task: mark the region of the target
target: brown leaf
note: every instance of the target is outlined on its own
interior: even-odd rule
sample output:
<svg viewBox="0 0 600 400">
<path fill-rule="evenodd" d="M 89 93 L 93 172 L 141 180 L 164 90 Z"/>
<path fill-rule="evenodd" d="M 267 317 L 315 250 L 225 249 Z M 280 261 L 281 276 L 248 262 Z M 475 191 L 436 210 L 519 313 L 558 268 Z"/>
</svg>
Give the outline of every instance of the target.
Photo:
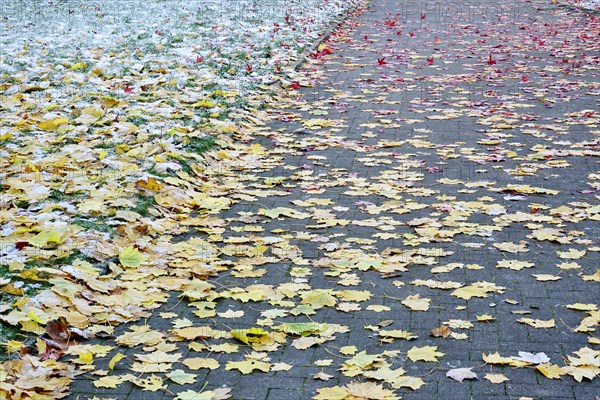
<svg viewBox="0 0 600 400">
<path fill-rule="evenodd" d="M 62 350 L 64 350 L 68 348 L 70 337 L 70 333 L 67 325 L 63 322 L 58 320 L 54 320 L 47 323 L 46 328 L 46 332 L 50 339 L 45 341 L 52 347 Z"/>
<path fill-rule="evenodd" d="M 452 332 L 447 326 L 443 325 L 440 326 L 440 327 L 432 329 L 430 333 L 431 336 L 436 337 L 441 337 L 445 338 L 449 336 Z"/>
</svg>

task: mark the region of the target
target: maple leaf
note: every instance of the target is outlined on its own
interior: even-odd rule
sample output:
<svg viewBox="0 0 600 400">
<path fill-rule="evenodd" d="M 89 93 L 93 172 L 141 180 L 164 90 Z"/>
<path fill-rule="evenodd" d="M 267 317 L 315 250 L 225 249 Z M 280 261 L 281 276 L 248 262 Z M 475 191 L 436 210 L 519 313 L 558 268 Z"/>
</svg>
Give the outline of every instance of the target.
<svg viewBox="0 0 600 400">
<path fill-rule="evenodd" d="M 565 374 L 565 372 L 562 367 L 559 367 L 558 365 L 547 363 L 544 363 L 537 365 L 536 369 L 549 379 L 560 379 L 561 375 Z"/>
<path fill-rule="evenodd" d="M 261 328 L 251 328 L 247 329 L 236 329 L 231 331 L 231 335 L 235 338 L 248 345 L 251 343 L 255 343 L 260 342 L 261 339 L 268 336 L 269 332 L 265 331 Z"/>
<path fill-rule="evenodd" d="M 210 358 L 205 358 L 199 357 L 197 358 L 187 358 L 181 362 L 185 365 L 185 366 L 192 370 L 197 370 L 203 368 L 205 368 L 213 370 L 219 368 L 220 364 L 216 359 Z"/>
<path fill-rule="evenodd" d="M 459 382 L 461 382 L 466 379 L 469 380 L 478 379 L 477 374 L 472 371 L 472 368 L 456 368 L 450 370 L 446 373 L 446 377 L 448 377 L 453 379 Z"/>
<path fill-rule="evenodd" d="M 313 375 L 313 379 L 318 380 L 327 381 L 335 376 L 331 375 L 330 375 L 321 371 Z"/>
<path fill-rule="evenodd" d="M 432 329 L 430 333 L 431 336 L 436 337 L 441 337 L 445 338 L 449 336 L 453 332 L 447 326 L 443 325 L 440 326 L 440 327 Z"/>
<path fill-rule="evenodd" d="M 334 292 L 333 290 L 325 289 L 317 289 L 308 291 L 301 294 L 302 299 L 301 304 L 307 304 L 311 306 L 314 310 L 328 306 L 326 307 L 331 307 L 335 306 L 336 302 L 336 298 L 333 296 Z"/>
<path fill-rule="evenodd" d="M 248 374 L 255 370 L 258 370 L 264 372 L 270 372 L 271 364 L 262 361 L 254 360 L 247 360 L 245 361 L 240 361 L 236 362 L 232 361 L 227 362 L 225 369 L 227 370 L 238 369 L 243 375 Z"/>
<path fill-rule="evenodd" d="M 136 268 L 142 265 L 146 261 L 146 257 L 142 254 L 133 246 L 130 246 L 123 249 L 119 254 L 119 260 L 123 266 L 132 268 Z"/>
<path fill-rule="evenodd" d="M 401 339 L 406 340 L 410 340 L 415 339 L 418 337 L 417 336 L 409 332 L 401 330 L 382 330 L 378 332 L 378 335 L 384 338 Z"/>
<path fill-rule="evenodd" d="M 398 388 L 407 387 L 413 390 L 417 390 L 426 383 L 420 378 L 407 376 L 402 376 L 395 379 L 391 384 L 393 388 Z"/>
<path fill-rule="evenodd" d="M 470 285 L 455 290 L 451 293 L 453 296 L 467 300 L 471 299 L 473 297 L 483 297 L 483 298 L 487 297 L 487 290 L 481 287 Z"/>
<path fill-rule="evenodd" d="M 119 376 L 106 376 L 95 379 L 93 383 L 95 387 L 100 388 L 115 388 L 120 384 L 123 382 L 123 378 Z"/>
<path fill-rule="evenodd" d="M 346 387 L 349 395 L 360 399 L 377 400 L 399 400 L 399 397 L 395 396 L 393 391 L 386 389 L 381 385 L 373 382 L 350 382 Z"/>
<path fill-rule="evenodd" d="M 232 390 L 228 388 L 220 388 L 212 390 L 203 392 L 197 392 L 190 390 L 184 392 L 180 392 L 176 398 L 176 400 L 224 400 L 229 398 L 232 396 L 228 393 Z"/>
<path fill-rule="evenodd" d="M 437 351 L 438 347 L 436 346 L 428 346 L 418 347 L 414 346 L 407 352 L 407 357 L 414 362 L 419 361 L 423 361 L 438 362 L 437 358 L 442 356 L 446 353 L 439 352 Z"/>
<path fill-rule="evenodd" d="M 174 382 L 181 385 L 186 384 L 190 384 L 194 383 L 196 379 L 196 375 L 187 373 L 181 369 L 177 369 L 177 370 L 170 371 L 172 372 L 166 374 L 167 377 Z"/>
<path fill-rule="evenodd" d="M 419 311 L 428 311 L 431 300 L 426 298 L 421 298 L 419 294 L 409 296 L 402 301 L 402 305 L 403 304 L 412 310 Z"/>
<path fill-rule="evenodd" d="M 317 394 L 313 398 L 313 400 L 343 400 L 348 398 L 349 394 L 346 388 L 338 386 L 333 386 L 335 387 L 323 388 L 317 389 Z"/>
<path fill-rule="evenodd" d="M 552 328 L 556 326 L 555 321 L 554 319 L 547 320 L 543 320 L 527 318 L 522 318 L 516 321 L 518 322 L 532 326 L 536 328 Z"/>
<path fill-rule="evenodd" d="M 489 373 L 484 376 L 484 378 L 492 383 L 497 384 L 498 384 L 505 382 L 510 380 L 504 375 L 502 374 L 493 374 Z"/>
</svg>

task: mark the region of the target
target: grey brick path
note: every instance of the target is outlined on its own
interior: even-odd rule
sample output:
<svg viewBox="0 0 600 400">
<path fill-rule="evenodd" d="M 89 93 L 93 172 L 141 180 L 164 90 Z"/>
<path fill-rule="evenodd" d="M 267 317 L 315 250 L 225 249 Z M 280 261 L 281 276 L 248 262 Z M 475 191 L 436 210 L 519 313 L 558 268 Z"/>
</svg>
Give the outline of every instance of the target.
<svg viewBox="0 0 600 400">
<path fill-rule="evenodd" d="M 258 225 L 265 231 L 252 233 L 254 239 L 275 236 L 270 230 L 281 228 L 292 232 L 290 243 L 299 247 L 310 274 L 305 279 L 314 288 L 370 290 L 372 299 L 360 303 L 362 310 L 346 313 L 327 306 L 313 314 L 276 318 L 276 322 L 324 322 L 349 326 L 349 332 L 336 334 L 336 340 L 300 351 L 291 346 L 291 340 L 268 355 L 272 361 L 294 365 L 289 371 L 245 374 L 223 369 L 227 360 L 240 361 L 251 349 L 218 356 L 221 368 L 199 373 L 195 385 L 170 385 L 167 391 L 145 392 L 127 382 L 114 389 L 96 389 L 92 384 L 94 377 L 85 375 L 73 384 L 70 399 L 106 398 L 155 400 L 169 399 L 182 390 L 231 386 L 233 399 L 310 399 L 318 389 L 352 382 L 338 370 L 344 359 L 338 348 L 353 345 L 369 354 L 397 350 L 401 352 L 387 361 L 426 382 L 419 390 L 399 389 L 395 392 L 405 399 L 571 399 L 586 400 L 600 397 L 600 379 L 578 383 L 568 375 L 552 381 L 533 369 L 483 365 L 482 354 L 498 352 L 503 356 L 516 356 L 519 351 L 544 352 L 556 365 L 581 347 L 599 348 L 587 340 L 599 334 L 572 332 L 587 314 L 564 307 L 574 303 L 596 303 L 600 298 L 600 283 L 581 279 L 598 270 L 599 222 L 584 216 L 571 221 L 548 218 L 551 210 L 566 204 L 577 212 L 598 204 L 598 194 L 577 192 L 598 184 L 598 170 L 598 39 L 591 37 L 600 20 L 547 2 L 478 2 L 478 6 L 460 3 L 372 1 L 352 29 L 328 45 L 335 51 L 321 62 L 304 66 L 321 70 L 314 87 L 301 89 L 295 103 L 284 99 L 279 111 L 297 116 L 293 122 L 274 121 L 255 140 L 284 157 L 281 163 L 244 181 L 248 188 L 264 189 L 263 182 L 267 177 L 285 176 L 288 180 L 275 188 L 289 191 L 288 196 L 271 196 L 237 203 L 222 216 L 230 220 L 224 238 L 244 235 L 231 228 Z M 350 269 L 362 282 L 357 286 L 342 286 L 318 264 L 336 247 L 363 249 L 363 254 L 385 254 L 388 247 L 407 251 L 428 248 L 434 256 L 420 264 L 413 258 L 406 271 L 385 279 L 378 271 Z M 217 300 L 217 311 L 244 310 L 244 317 L 232 320 L 216 317 L 199 321 L 187 303 L 174 296 L 146 322 L 159 331 L 173 328 L 170 321 L 158 317 L 158 312 L 173 311 L 197 325 L 255 327 L 262 311 L 278 308 L 264 301 L 243 303 L 227 299 Z M 248 223 L 237 220 L 241 213 L 286 206 L 312 213 L 319 209 L 351 224 L 314 229 L 318 219 L 265 218 Z M 246 287 L 257 283 L 276 286 L 297 279 L 290 274 L 297 265 L 289 260 L 262 265 L 268 272 L 260 278 L 237 278 L 226 272 L 214 280 L 219 288 Z M 489 293 L 487 298 L 458 299 L 448 291 L 410 284 L 417 279 L 461 282 L 467 284 L 484 280 L 506 288 L 505 293 Z M 418 340 L 381 343 L 374 332 L 364 327 L 393 319 L 390 329 L 404 329 L 418 336 Z M 452 330 L 469 335 L 467 340 L 429 337 L 430 330 L 451 319 L 471 320 L 473 328 Z M 405 352 L 413 346 L 435 345 L 445 354 L 438 363 L 408 361 Z M 524 200 L 508 200 L 502 189 L 511 184 L 558 190 L 559 195 L 531 194 Z M 437 235 L 460 227 L 451 240 L 436 239 L 408 222 L 417 218 L 430 218 L 438 222 Z M 572 240 L 568 245 L 528 238 L 536 228 L 560 228 Z M 459 383 L 444 377 L 447 369 L 473 366 L 480 380 Z M 417 293 L 432 301 L 428 312 L 411 311 L 398 300 Z M 500 252 L 493 243 L 526 241 L 529 252 L 513 254 Z M 506 259 L 529 261 L 536 265 L 519 271 L 495 268 L 498 261 Z M 556 328 L 540 329 L 516 322 L 523 317 L 556 321 Z M 301 120 L 324 118 L 340 121 L 329 128 L 308 129 Z M 580 260 L 559 259 L 556 251 L 581 250 L 596 246 Z M 434 275 L 431 269 L 452 263 L 477 264 L 483 269 L 458 268 Z M 301 207 L 290 202 L 312 198 L 331 199 L 331 205 Z M 132 348 L 113 373 L 125 374 L 139 348 Z M 482 378 L 487 372 L 503 373 L 511 380 L 495 385 Z M 486 213 L 476 202 L 504 206 L 507 214 Z M 177 343 L 183 356 L 206 357 L 208 353 L 188 350 L 188 341 Z M 531 274 L 558 275 L 559 281 L 539 282 Z M 327 382 L 311 379 L 319 370 L 335 376 Z M 561 262 L 577 262 L 581 269 L 558 269 Z M 381 312 L 366 310 L 368 305 L 386 305 L 390 310 Z M 314 366 L 316 360 L 333 359 L 331 366 Z M 477 315 L 491 314 L 492 322 L 477 322 Z M 450 219 L 448 208 L 468 210 Z M 509 221 L 506 217 L 521 215 L 531 220 Z M 466 248 L 465 243 L 483 244 L 482 249 Z M 355 221 L 379 220 L 375 227 Z M 397 237 L 383 238 L 373 235 L 393 232 Z M 582 65 L 563 63 L 563 59 L 583 61 Z M 385 141 L 399 141 L 401 145 L 385 146 Z M 362 244 L 351 238 L 375 239 Z M 596 115 L 585 116 L 584 110 L 596 110 Z M 316 195 L 313 186 L 325 189 Z"/>
</svg>

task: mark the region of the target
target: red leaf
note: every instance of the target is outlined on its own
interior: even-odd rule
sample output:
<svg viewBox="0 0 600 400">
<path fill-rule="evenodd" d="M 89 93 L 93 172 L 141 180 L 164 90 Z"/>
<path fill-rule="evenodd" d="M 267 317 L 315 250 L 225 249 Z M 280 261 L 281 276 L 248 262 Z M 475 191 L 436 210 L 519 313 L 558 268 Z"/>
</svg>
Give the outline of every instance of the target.
<svg viewBox="0 0 600 400">
<path fill-rule="evenodd" d="M 253 70 L 251 65 L 250 64 L 246 64 L 246 71 L 248 72 L 252 72 L 252 70 Z"/>
<path fill-rule="evenodd" d="M 496 64 L 496 60 L 493 60 L 492 57 L 491 52 L 489 55 L 489 58 L 487 62 L 488 65 L 494 65 Z"/>
<path fill-rule="evenodd" d="M 385 61 L 385 57 L 381 57 L 383 58 L 377 58 L 378 65 L 381 66 L 385 65 L 388 63 Z"/>
<path fill-rule="evenodd" d="M 30 242 L 26 242 L 22 241 L 24 242 L 17 242 L 16 241 L 15 246 L 17 250 L 21 250 L 26 247 L 31 245 L 28 243 Z"/>
<path fill-rule="evenodd" d="M 197 56 L 195 61 L 198 63 L 199 63 L 203 62 L 203 58 L 201 56 Z"/>
<path fill-rule="evenodd" d="M 295 90 L 299 89 L 300 85 L 299 82 L 294 82 L 289 86 L 294 90 Z"/>
</svg>

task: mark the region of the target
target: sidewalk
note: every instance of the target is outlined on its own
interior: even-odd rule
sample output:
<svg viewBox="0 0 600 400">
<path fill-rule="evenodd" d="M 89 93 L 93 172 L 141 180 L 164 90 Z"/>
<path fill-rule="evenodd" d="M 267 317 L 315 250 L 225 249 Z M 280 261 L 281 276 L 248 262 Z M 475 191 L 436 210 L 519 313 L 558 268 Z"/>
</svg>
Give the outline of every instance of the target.
<svg viewBox="0 0 600 400">
<path fill-rule="evenodd" d="M 194 288 L 188 288 L 182 300 L 173 292 L 168 302 L 140 323 L 117 327 L 113 339 L 91 342 L 116 348 L 93 364 L 115 380 L 90 373 L 78 376 L 67 399 L 170 399 L 189 390 L 208 394 L 178 398 L 200 399 L 225 398 L 226 387 L 233 399 L 478 399 L 593 399 L 600 395 L 600 350 L 598 301 L 600 297 L 599 114 L 599 18 L 544 2 L 480 2 L 478 7 L 383 0 L 370 2 L 366 11 L 321 45 L 296 82 L 265 109 L 271 123 L 254 131 L 254 154 L 241 154 L 229 161 L 237 169 L 235 203 L 197 237 L 220 249 L 225 271 Z M 108 363 L 117 352 L 127 356 L 109 369 Z"/>
</svg>

